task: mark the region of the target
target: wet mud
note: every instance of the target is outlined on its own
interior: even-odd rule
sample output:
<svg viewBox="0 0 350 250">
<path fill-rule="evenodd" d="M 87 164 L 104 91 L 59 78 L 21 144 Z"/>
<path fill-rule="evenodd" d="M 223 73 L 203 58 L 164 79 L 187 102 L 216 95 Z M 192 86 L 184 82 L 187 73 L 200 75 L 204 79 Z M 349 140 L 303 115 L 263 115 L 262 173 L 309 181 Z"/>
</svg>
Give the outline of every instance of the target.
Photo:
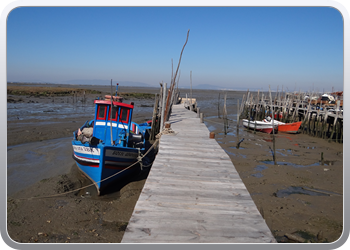
<svg viewBox="0 0 350 250">
<path fill-rule="evenodd" d="M 55 195 L 88 185 L 89 180 L 80 173 L 71 157 L 70 140 L 72 133 L 86 121 L 93 118 L 93 101 L 96 95 L 88 95 L 85 103 L 73 101 L 68 97 L 45 97 L 8 96 L 7 145 L 8 160 L 7 165 L 8 174 L 7 227 L 10 238 L 17 242 L 81 242 L 120 242 L 147 176 L 147 171 L 131 177 L 110 193 L 97 197 L 93 186 L 60 196 Z M 242 99 L 244 92 L 228 92 L 227 104 L 229 129 L 225 135 L 222 116 L 223 96 L 218 110 L 218 91 L 194 90 L 193 95 L 204 115 L 204 121 L 211 132 L 215 132 L 215 139 L 230 157 L 236 169 L 265 221 L 278 242 L 296 242 L 285 236 L 294 233 L 309 242 L 334 242 L 341 236 L 343 228 L 343 144 L 333 143 L 304 134 L 276 134 L 276 166 L 272 156 L 272 135 L 249 131 L 240 126 L 237 134 L 237 99 Z M 140 123 L 151 119 L 154 99 L 128 99 L 124 102 L 135 102 L 134 121 Z M 128 88 L 134 92 L 159 93 L 158 88 Z M 181 97 L 185 95 L 187 90 L 181 90 Z M 111 88 L 105 87 L 106 95 Z M 54 196 L 49 198 L 39 198 L 45 196 Z M 91 85 L 86 88 L 96 88 Z"/>
</svg>

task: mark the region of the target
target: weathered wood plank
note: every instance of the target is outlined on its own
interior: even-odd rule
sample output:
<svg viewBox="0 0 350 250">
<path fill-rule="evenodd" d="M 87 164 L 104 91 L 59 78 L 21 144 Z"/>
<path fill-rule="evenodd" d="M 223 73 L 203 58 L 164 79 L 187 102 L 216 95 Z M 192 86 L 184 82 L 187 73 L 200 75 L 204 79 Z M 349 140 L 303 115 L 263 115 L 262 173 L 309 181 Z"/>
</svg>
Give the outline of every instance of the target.
<svg viewBox="0 0 350 250">
<path fill-rule="evenodd" d="M 215 140 L 209 138 L 209 129 L 196 117 L 196 113 L 186 110 L 180 105 L 174 105 L 172 114 L 169 121 L 175 134 L 163 135 L 160 140 L 159 152 L 150 172 L 130 220 L 121 243 L 264 243 L 275 242 L 275 240 L 236 170 L 229 157 Z"/>
</svg>

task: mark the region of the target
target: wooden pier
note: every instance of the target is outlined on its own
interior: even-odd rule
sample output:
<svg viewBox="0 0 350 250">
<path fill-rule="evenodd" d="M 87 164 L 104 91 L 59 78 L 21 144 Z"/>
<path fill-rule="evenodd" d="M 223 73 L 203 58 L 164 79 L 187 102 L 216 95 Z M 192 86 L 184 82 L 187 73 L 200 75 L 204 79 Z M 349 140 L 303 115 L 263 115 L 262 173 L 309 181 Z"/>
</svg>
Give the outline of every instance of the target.
<svg viewBox="0 0 350 250">
<path fill-rule="evenodd" d="M 262 121 L 267 116 L 272 116 L 273 112 L 275 118 L 280 121 L 287 123 L 302 121 L 300 128 L 300 132 L 332 141 L 343 143 L 343 99 L 337 99 L 334 104 L 325 103 L 320 100 L 303 100 L 303 93 L 284 93 L 276 93 L 273 98 L 271 92 L 269 92 L 269 98 L 263 94 L 259 95 L 259 90 L 255 97 L 249 91 L 243 97 L 241 106 L 238 112 L 240 115 L 239 119 L 245 119 Z"/>
<path fill-rule="evenodd" d="M 203 122 L 202 124 L 196 113 L 186 109 L 181 105 L 173 105 L 169 122 L 174 133 L 161 135 L 159 151 L 131 217 L 121 243 L 265 243 L 276 242 L 271 232 L 257 208 L 229 157 L 214 139 L 209 138 L 209 131 Z"/>
</svg>

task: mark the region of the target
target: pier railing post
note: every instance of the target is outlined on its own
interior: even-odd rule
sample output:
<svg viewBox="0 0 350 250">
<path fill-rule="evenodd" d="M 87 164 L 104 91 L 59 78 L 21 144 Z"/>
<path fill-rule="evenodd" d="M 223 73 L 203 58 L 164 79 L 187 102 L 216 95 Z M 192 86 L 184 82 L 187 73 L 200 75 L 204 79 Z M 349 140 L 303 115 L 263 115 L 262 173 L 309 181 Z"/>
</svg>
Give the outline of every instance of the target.
<svg viewBox="0 0 350 250">
<path fill-rule="evenodd" d="M 197 118 L 200 118 L 200 107 L 197 107 Z"/>
<path fill-rule="evenodd" d="M 203 123 L 204 122 L 203 119 L 203 113 L 200 113 L 200 122 Z"/>
</svg>

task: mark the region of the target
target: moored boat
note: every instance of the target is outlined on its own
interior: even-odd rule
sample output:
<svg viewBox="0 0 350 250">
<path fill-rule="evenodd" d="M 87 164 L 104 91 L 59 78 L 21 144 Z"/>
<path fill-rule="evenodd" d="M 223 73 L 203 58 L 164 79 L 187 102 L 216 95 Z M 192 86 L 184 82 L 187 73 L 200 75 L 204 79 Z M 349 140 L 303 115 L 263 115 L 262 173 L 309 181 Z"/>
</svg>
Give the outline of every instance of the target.
<svg viewBox="0 0 350 250">
<path fill-rule="evenodd" d="M 292 123 L 285 123 L 278 121 L 275 120 L 274 123 L 275 121 L 278 125 L 278 130 L 279 132 L 292 133 L 297 133 L 300 127 L 302 122 L 301 121 Z"/>
<path fill-rule="evenodd" d="M 78 167 L 95 185 L 99 195 L 107 187 L 140 169 L 140 165 L 145 164 L 145 160 L 142 156 L 146 151 L 146 141 L 149 136 L 150 122 L 139 124 L 132 122 L 132 115 L 134 107 L 134 103 L 126 104 L 122 102 L 122 98 L 117 96 L 118 84 L 117 86 L 116 95 L 112 97 L 107 95 L 105 100 L 95 100 L 95 116 L 93 120 L 88 121 L 73 134 L 72 147 L 73 145 L 73 157 Z"/>
<path fill-rule="evenodd" d="M 250 129 L 266 133 L 271 134 L 269 133 L 273 132 L 273 127 L 275 130 L 276 133 L 278 129 L 278 124 L 266 121 L 250 121 L 246 119 L 243 119 L 243 126 Z"/>
</svg>

